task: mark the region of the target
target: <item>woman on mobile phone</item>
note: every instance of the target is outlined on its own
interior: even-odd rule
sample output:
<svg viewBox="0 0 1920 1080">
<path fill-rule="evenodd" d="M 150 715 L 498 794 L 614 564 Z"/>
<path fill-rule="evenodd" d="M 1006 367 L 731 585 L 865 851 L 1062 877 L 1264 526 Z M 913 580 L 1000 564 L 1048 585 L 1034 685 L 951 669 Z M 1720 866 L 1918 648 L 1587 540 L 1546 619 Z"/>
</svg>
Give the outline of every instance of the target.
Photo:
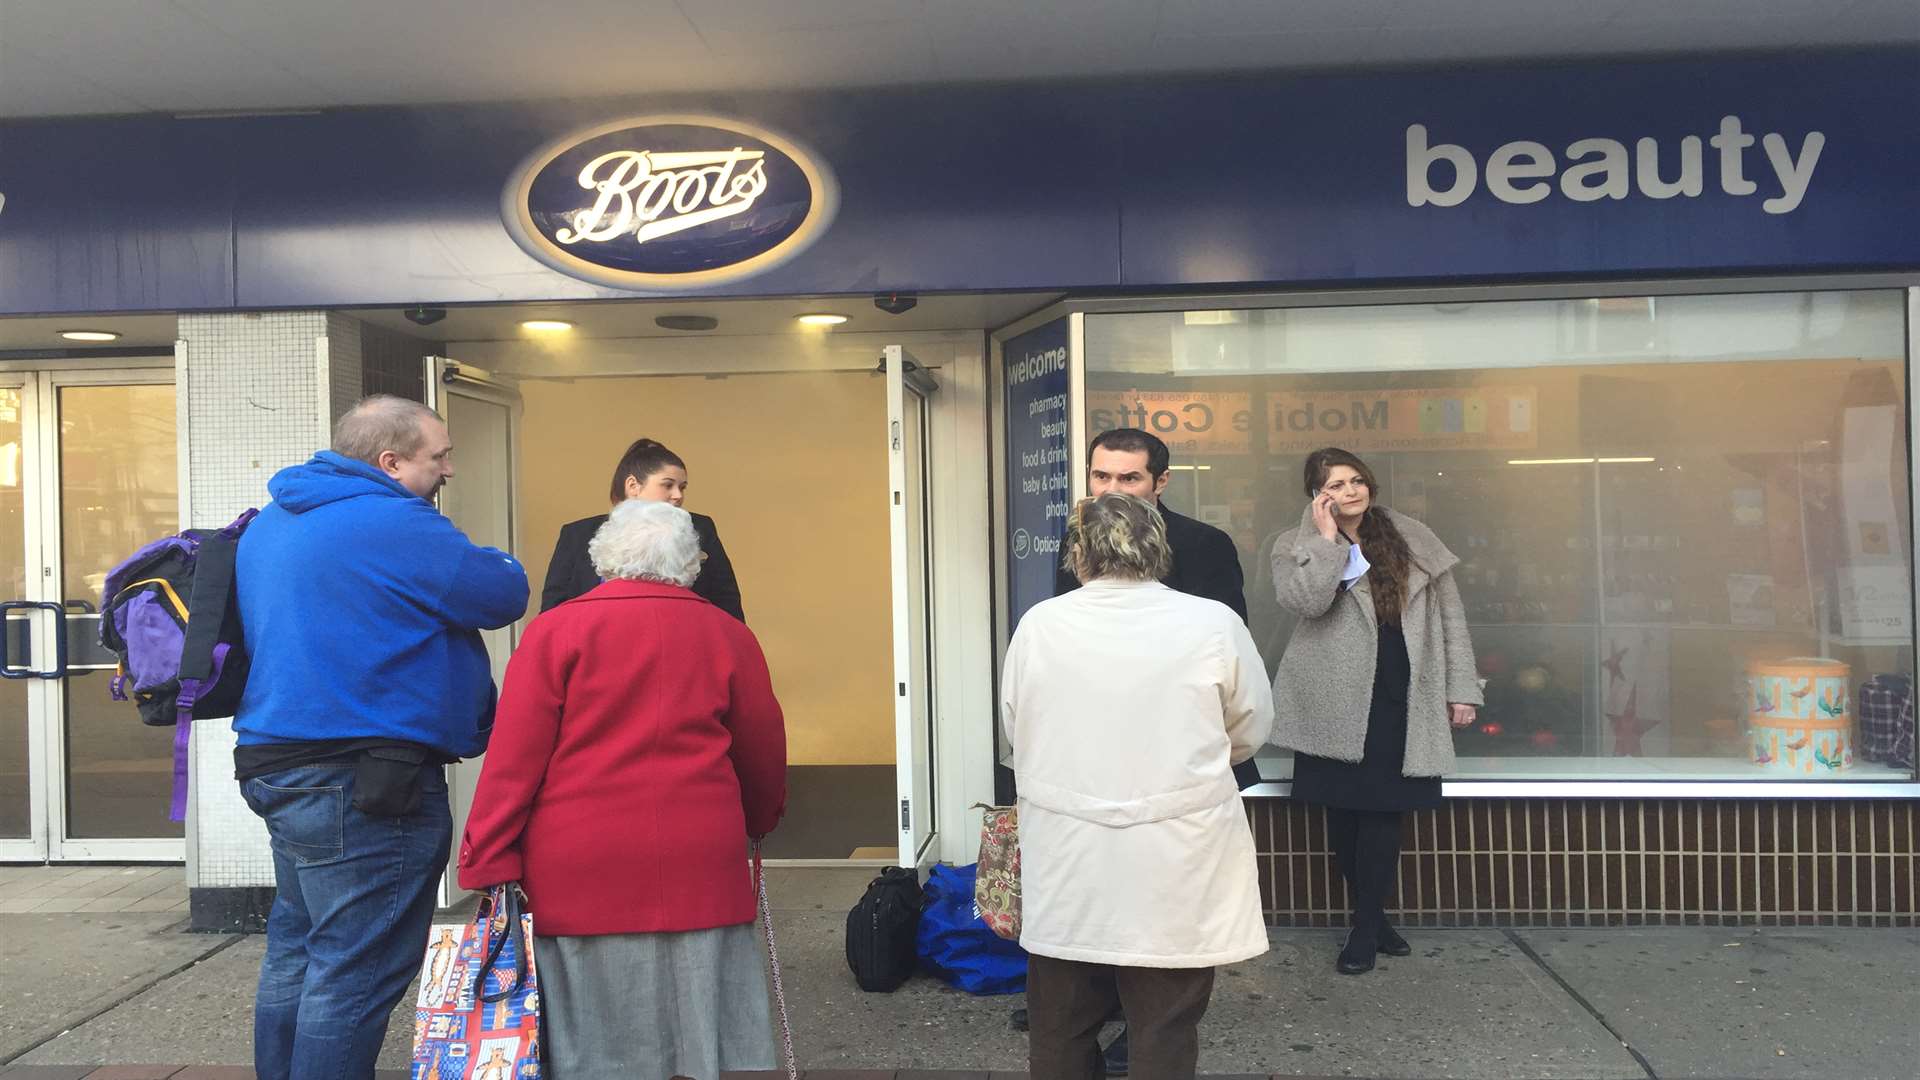
<svg viewBox="0 0 1920 1080">
<path fill-rule="evenodd" d="M 1483 698 L 1462 603 L 1451 571 L 1458 560 L 1423 523 L 1380 505 L 1374 473 L 1359 457 L 1336 447 L 1309 454 L 1302 477 L 1309 501 L 1299 527 L 1276 538 L 1272 558 L 1277 603 L 1299 618 L 1275 676 L 1275 743 L 1295 750 L 1294 798 L 1327 807 L 1334 853 L 1352 900 L 1352 929 L 1335 965 L 1341 973 L 1360 974 L 1373 968 L 1377 952 L 1406 957 L 1412 950 L 1387 919 L 1384 906 L 1395 889 L 1403 813 L 1441 804 L 1441 779 L 1455 764 L 1451 730 L 1472 724 Z"/>
</svg>

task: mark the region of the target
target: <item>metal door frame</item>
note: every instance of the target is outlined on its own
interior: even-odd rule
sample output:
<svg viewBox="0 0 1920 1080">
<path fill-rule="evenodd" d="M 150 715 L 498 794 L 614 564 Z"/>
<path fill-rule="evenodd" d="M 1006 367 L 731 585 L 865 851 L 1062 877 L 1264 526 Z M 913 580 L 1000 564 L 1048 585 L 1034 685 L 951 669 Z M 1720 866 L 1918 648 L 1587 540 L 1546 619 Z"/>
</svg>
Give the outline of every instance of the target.
<svg viewBox="0 0 1920 1080">
<path fill-rule="evenodd" d="M 67 387 L 154 385 L 176 386 L 171 356 L 149 360 L 127 359 L 46 367 L 0 366 L 0 384 L 22 388 L 23 483 L 26 531 L 24 554 L 28 571 L 25 600 L 59 603 L 64 570 L 60 511 L 61 473 L 59 448 L 60 390 Z M 82 838 L 67 836 L 66 679 L 37 679 L 27 683 L 30 838 L 0 840 L 0 861 L 71 862 L 184 862 L 185 838 Z M 54 662 L 51 617 L 35 615 L 32 663 L 43 670 Z M 176 431 L 176 449 L 185 461 L 184 431 Z M 129 704 L 126 723 L 139 723 Z"/>
<path fill-rule="evenodd" d="M 887 441 L 893 665 L 896 748 L 896 789 L 899 808 L 899 866 L 921 868 L 938 858 L 940 834 L 938 771 L 939 745 L 936 619 L 934 608 L 931 440 L 932 395 L 939 386 L 901 345 L 886 346 L 882 362 L 887 383 Z M 928 796 L 924 805 L 915 806 L 916 770 L 921 767 L 914 754 L 914 701 L 923 701 L 926 707 Z M 920 514 L 922 624 L 914 624 L 910 599 L 913 565 L 909 544 L 908 514 Z M 910 410 L 919 414 L 919 461 L 907 461 L 902 427 Z M 927 686 L 913 685 L 913 648 L 916 635 L 925 638 Z M 918 506 L 908 505 L 908 470 L 920 473 Z M 928 816 L 927 836 L 916 842 L 913 828 L 920 815 Z"/>
<path fill-rule="evenodd" d="M 517 559 L 522 552 L 521 474 L 521 446 L 524 403 L 518 387 L 483 370 L 443 356 L 424 356 L 424 403 L 450 425 L 449 397 L 457 393 L 507 409 L 507 508 L 510 551 Z M 465 897 L 457 882 L 459 838 L 465 827 L 459 799 L 459 785 L 469 770 L 476 783 L 481 762 L 477 759 L 448 765 L 446 769 L 455 840 L 439 889 L 438 903 L 444 909 Z M 507 625 L 508 656 L 517 648 L 526 620 L 524 616 Z M 457 480 L 459 441 L 454 442 Z"/>
</svg>

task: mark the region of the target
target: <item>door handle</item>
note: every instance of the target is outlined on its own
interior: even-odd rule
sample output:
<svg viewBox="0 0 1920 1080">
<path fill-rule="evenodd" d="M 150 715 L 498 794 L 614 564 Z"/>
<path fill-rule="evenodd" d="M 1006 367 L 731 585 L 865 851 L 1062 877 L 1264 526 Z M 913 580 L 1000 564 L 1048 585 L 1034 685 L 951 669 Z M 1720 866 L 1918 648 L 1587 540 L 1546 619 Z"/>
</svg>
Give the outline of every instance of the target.
<svg viewBox="0 0 1920 1080">
<path fill-rule="evenodd" d="M 48 670 L 19 669 L 9 665 L 0 665 L 0 678 L 11 680 L 52 679 L 64 678 L 66 674 L 68 651 L 64 624 L 65 607 L 61 604 L 52 602 L 8 601 L 0 603 L 0 621 L 5 621 L 9 613 L 16 610 L 25 611 L 42 610 L 52 612 L 56 617 L 54 640 L 55 662 L 53 668 Z M 27 641 L 31 643 L 31 629 L 27 635 Z"/>
</svg>

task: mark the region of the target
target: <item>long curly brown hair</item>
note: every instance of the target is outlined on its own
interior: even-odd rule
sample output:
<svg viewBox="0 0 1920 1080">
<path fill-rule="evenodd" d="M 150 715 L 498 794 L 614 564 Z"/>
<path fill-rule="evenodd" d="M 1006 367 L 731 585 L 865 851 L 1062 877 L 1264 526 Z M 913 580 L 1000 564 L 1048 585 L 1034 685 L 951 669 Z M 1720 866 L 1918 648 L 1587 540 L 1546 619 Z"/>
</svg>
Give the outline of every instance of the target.
<svg viewBox="0 0 1920 1080">
<path fill-rule="evenodd" d="M 1377 617 L 1383 624 L 1398 624 L 1406 600 L 1407 586 L 1414 560 L 1408 545 L 1380 503 L 1380 488 L 1371 469 L 1357 455 L 1336 447 L 1326 447 L 1311 453 L 1306 459 L 1303 472 L 1305 492 L 1310 499 L 1321 491 L 1332 468 L 1344 465 L 1356 471 L 1368 490 L 1370 502 L 1357 531 L 1363 553 L 1369 564 L 1370 593 Z"/>
</svg>

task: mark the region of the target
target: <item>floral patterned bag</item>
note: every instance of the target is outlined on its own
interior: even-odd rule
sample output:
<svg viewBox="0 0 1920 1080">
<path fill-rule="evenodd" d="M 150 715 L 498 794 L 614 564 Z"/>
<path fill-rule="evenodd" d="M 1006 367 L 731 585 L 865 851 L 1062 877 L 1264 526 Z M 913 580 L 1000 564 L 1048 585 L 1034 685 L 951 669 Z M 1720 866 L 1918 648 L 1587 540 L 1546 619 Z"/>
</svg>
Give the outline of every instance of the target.
<svg viewBox="0 0 1920 1080">
<path fill-rule="evenodd" d="M 980 917 L 997 936 L 1010 941 L 1018 941 L 1021 928 L 1021 861 L 1016 807 L 995 807 L 980 805 L 984 812 L 975 883 L 974 900 Z"/>
</svg>

